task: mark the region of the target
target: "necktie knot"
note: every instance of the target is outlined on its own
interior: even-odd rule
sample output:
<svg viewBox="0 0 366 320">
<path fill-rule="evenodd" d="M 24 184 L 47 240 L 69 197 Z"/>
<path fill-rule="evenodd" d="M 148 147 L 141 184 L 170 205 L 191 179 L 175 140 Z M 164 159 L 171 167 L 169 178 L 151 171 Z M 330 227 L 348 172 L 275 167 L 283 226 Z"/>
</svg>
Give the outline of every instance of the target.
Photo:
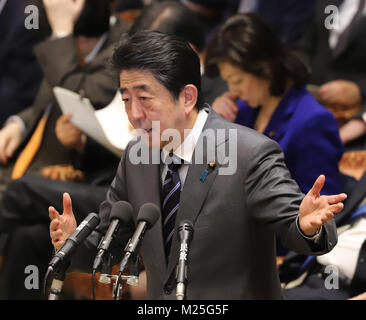
<svg viewBox="0 0 366 320">
<path fill-rule="evenodd" d="M 168 165 L 168 169 L 173 172 L 178 172 L 179 169 L 182 165 L 181 161 L 180 163 L 176 163 L 172 162 L 172 163 Z"/>
</svg>

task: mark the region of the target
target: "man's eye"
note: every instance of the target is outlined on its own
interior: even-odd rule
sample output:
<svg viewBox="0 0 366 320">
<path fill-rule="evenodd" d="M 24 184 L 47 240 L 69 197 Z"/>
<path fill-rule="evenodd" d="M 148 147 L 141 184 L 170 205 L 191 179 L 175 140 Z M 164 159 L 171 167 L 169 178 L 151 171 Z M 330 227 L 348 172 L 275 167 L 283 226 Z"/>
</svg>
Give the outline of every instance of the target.
<svg viewBox="0 0 366 320">
<path fill-rule="evenodd" d="M 126 103 L 127 102 L 129 101 L 129 98 L 122 98 L 122 101 Z"/>
<path fill-rule="evenodd" d="M 139 97 L 139 99 L 145 101 L 151 99 L 148 97 Z"/>
</svg>

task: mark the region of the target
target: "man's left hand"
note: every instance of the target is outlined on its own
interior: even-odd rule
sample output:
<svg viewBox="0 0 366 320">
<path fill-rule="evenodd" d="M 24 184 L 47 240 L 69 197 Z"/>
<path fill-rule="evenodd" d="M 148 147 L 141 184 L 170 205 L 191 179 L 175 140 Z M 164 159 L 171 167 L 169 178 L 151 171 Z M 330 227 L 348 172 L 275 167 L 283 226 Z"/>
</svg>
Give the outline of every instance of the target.
<svg viewBox="0 0 366 320">
<path fill-rule="evenodd" d="M 340 212 L 344 207 L 342 202 L 347 198 L 347 194 L 343 193 L 336 195 L 332 195 L 328 196 L 320 195 L 320 192 L 324 185 L 325 181 L 325 175 L 320 175 L 315 182 L 311 190 L 307 194 L 304 198 L 300 205 L 299 220 L 300 229 L 305 235 L 310 237 L 314 235 L 319 229 L 323 225 L 334 217 L 334 213 Z"/>
</svg>

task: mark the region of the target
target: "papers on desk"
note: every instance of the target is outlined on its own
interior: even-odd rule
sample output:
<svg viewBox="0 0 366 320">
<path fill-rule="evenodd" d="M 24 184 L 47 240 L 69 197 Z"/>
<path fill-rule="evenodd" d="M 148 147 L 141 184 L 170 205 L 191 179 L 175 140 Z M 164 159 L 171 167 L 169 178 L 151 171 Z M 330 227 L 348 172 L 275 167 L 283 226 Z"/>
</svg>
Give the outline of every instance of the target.
<svg viewBox="0 0 366 320">
<path fill-rule="evenodd" d="M 120 157 L 129 141 L 134 137 L 130 123 L 127 116 L 119 90 L 110 104 L 104 108 L 96 111 L 88 98 L 84 98 L 75 92 L 59 87 L 55 87 L 53 91 L 56 97 L 58 103 L 64 114 L 73 114 L 71 122 L 86 134 Z"/>
</svg>

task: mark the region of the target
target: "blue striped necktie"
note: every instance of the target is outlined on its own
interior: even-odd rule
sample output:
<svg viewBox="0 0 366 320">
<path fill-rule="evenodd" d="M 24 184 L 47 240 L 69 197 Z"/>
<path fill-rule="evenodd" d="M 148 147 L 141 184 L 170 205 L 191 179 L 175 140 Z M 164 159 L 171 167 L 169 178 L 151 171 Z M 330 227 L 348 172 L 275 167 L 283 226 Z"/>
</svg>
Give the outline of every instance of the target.
<svg viewBox="0 0 366 320">
<path fill-rule="evenodd" d="M 162 192 L 162 211 L 163 235 L 165 251 L 166 257 L 170 256 L 169 255 L 172 239 L 174 232 L 175 220 L 177 212 L 179 208 L 180 195 L 181 189 L 181 183 L 178 171 L 182 164 L 180 163 L 172 163 L 168 165 L 168 170 L 165 179 L 163 183 Z"/>
</svg>

